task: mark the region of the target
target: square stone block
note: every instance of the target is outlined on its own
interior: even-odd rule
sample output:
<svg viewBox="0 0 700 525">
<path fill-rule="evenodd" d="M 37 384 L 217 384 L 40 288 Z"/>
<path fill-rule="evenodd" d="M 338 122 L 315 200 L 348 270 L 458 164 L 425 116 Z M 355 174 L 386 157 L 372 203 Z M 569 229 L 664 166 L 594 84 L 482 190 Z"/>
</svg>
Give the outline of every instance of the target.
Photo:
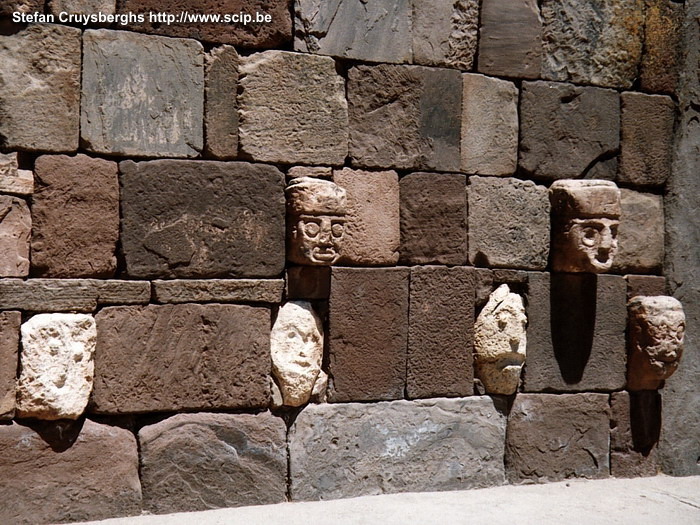
<svg viewBox="0 0 700 525">
<path fill-rule="evenodd" d="M 102 309 L 96 316 L 98 333 L 95 367 L 95 380 L 91 408 L 95 413 L 116 414 L 205 409 L 261 408 L 270 404 L 269 375 L 271 370 L 269 336 L 271 319 L 268 308 L 233 305 L 207 305 L 184 304 L 140 307 L 110 307 Z"/>
<path fill-rule="evenodd" d="M 131 32 L 101 29 L 85 31 L 83 38 L 83 66 L 81 112 L 81 139 L 83 148 L 96 153 L 127 156 L 154 157 L 197 157 L 203 146 L 204 69 L 204 53 L 202 45 L 194 40 L 176 39 L 143 35 Z"/>
<path fill-rule="evenodd" d="M 479 177 L 470 177 L 468 189 L 469 233 L 469 260 L 475 266 L 522 269 L 545 269 L 549 253 L 550 233 L 550 206 L 547 188 L 534 183 L 513 178 Z"/>
<path fill-rule="evenodd" d="M 15 413 L 16 381 L 21 317 L 21 313 L 16 311 L 0 312 L 0 420 L 13 418 Z"/>
<path fill-rule="evenodd" d="M 672 94 L 676 91 L 683 66 L 683 38 L 684 4 L 666 0 L 645 0 L 644 53 L 642 57 L 639 77 L 641 90 L 656 93 Z"/>
<path fill-rule="evenodd" d="M 474 313 L 474 269 L 470 267 L 452 267 L 426 266 L 411 268 L 410 281 L 409 326 L 406 394 L 410 398 L 418 398 L 468 396 L 473 393 L 473 345 Z"/>
<path fill-rule="evenodd" d="M 433 170 L 438 171 L 460 171 L 460 121 L 462 89 L 460 72 L 454 70 L 382 64 L 377 66 L 362 65 L 351 68 L 348 74 L 347 92 L 349 109 L 350 141 L 349 152 L 353 166 L 366 167 Z"/>
<path fill-rule="evenodd" d="M 225 45 L 215 48 L 205 55 L 205 110 L 204 114 L 205 138 L 205 154 L 210 157 L 220 159 L 227 159 L 236 158 L 238 151 L 238 113 L 237 94 L 240 58 L 234 47 Z"/>
<path fill-rule="evenodd" d="M 409 283 L 409 268 L 361 269 L 333 267 L 331 271 L 331 286 L 329 304 L 329 326 L 327 335 L 329 358 L 329 374 L 333 380 L 329 387 L 329 400 L 334 402 L 390 400 L 403 398 L 406 380 L 408 331 Z"/>
<path fill-rule="evenodd" d="M 122 243 L 128 275 L 141 278 L 277 277 L 283 271 L 285 256 L 285 219 L 284 176 L 276 167 L 240 162 L 220 162 L 159 160 L 137 163 L 126 161 L 120 164 L 122 191 Z"/>
<path fill-rule="evenodd" d="M 513 483 L 555 481 L 572 478 L 605 478 L 609 476 L 610 420 L 610 409 L 607 394 L 584 393 L 580 394 L 516 394 L 508 419 L 505 458 L 507 479 Z"/>
<path fill-rule="evenodd" d="M 652 296 L 667 295 L 667 289 L 666 278 L 662 276 L 638 275 L 625 275 L 624 277 L 627 283 L 627 301 L 638 295 L 645 296 Z"/>
<path fill-rule="evenodd" d="M 611 475 L 615 477 L 623 477 L 627 478 L 658 475 L 658 460 L 657 445 L 661 428 L 661 394 L 655 391 L 626 392 L 626 391 L 612 393 L 610 402 L 612 414 L 611 423 Z"/>
<path fill-rule="evenodd" d="M 25 201 L 19 198 L 0 194 L 0 277 L 26 277 L 29 272 L 29 253 L 32 224 L 30 209 Z"/>
<path fill-rule="evenodd" d="M 588 274 L 556 274 L 529 272 L 527 315 L 528 319 L 526 368 L 524 376 L 524 392 L 545 392 L 614 391 L 624 388 L 626 377 L 626 351 L 625 334 L 627 317 L 626 296 L 626 283 L 621 276 Z"/>
<path fill-rule="evenodd" d="M 612 271 L 619 273 L 656 273 L 661 271 L 664 258 L 664 220 L 663 197 L 659 195 L 641 193 L 621 188 L 621 204 L 622 210 L 618 232 L 618 250 L 613 260 Z"/>
</svg>

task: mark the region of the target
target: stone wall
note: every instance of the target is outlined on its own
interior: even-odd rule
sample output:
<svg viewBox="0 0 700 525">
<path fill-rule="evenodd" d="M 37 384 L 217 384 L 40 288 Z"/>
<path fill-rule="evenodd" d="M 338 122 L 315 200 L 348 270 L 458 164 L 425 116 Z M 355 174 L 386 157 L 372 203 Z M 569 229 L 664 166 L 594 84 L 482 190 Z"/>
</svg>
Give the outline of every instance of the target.
<svg viewBox="0 0 700 525">
<path fill-rule="evenodd" d="M 697 184 L 700 171 L 700 2 L 696 0 L 510 0 L 385 0 L 232 0 L 220 1 L 0 0 L 0 462 L 3 523 L 45 523 L 408 491 L 447 490 L 566 479 L 699 473 L 700 263 Z M 557 180 L 611 180 L 620 188 L 618 246 L 612 265 L 597 273 L 563 273 L 554 261 Z M 658 391 L 628 388 L 628 299 L 669 294 L 683 301 L 687 322 L 685 353 L 678 371 Z M 333 265 L 303 265 L 289 255 L 292 225 L 284 189 L 301 176 L 331 181 L 341 188 L 346 219 L 341 256 Z M 515 369 L 515 394 L 494 389 L 474 357 L 488 327 L 487 313 L 505 303 L 504 284 L 512 305 L 524 304 L 527 327 L 525 366 Z M 13 23 L 13 13 L 145 14 L 152 12 L 269 13 L 273 22 L 246 25 L 186 23 Z M 285 355 L 300 340 L 309 354 Z"/>
</svg>

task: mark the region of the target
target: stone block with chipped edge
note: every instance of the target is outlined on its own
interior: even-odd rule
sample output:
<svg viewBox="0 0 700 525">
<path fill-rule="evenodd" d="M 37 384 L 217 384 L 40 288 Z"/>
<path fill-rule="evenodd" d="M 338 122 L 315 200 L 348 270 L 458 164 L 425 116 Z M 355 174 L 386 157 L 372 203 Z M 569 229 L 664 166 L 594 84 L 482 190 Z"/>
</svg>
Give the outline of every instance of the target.
<svg viewBox="0 0 700 525">
<path fill-rule="evenodd" d="M 0 194 L 5 193 L 20 195 L 31 195 L 34 190 L 34 185 L 33 172 L 28 170 L 23 170 L 18 168 L 17 153 L 4 154 L 0 153 Z"/>
<path fill-rule="evenodd" d="M 202 303 L 206 302 L 225 303 L 281 303 L 284 286 L 284 279 L 245 279 L 227 280 L 223 279 L 193 280 L 177 279 L 175 280 L 157 280 L 153 281 L 154 300 L 159 303 Z"/>
</svg>

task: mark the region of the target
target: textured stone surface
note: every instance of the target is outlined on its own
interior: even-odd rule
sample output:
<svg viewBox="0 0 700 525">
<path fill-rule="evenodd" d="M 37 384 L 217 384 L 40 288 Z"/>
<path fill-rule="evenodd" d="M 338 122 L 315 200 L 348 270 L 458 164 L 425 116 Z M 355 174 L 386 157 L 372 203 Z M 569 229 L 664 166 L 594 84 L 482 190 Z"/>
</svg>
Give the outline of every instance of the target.
<svg viewBox="0 0 700 525">
<path fill-rule="evenodd" d="M 475 306 L 477 312 L 483 308 L 487 303 L 492 292 L 496 290 L 501 284 L 507 284 L 512 292 L 523 295 L 527 294 L 528 272 L 513 270 L 492 270 L 484 268 L 475 268 Z"/>
<path fill-rule="evenodd" d="M 329 373 L 333 381 L 329 388 L 329 399 L 334 402 L 403 399 L 405 383 L 408 335 L 409 268 L 367 269 L 357 269 L 333 267 L 331 271 L 331 289 L 329 303 Z"/>
<path fill-rule="evenodd" d="M 620 128 L 619 121 L 619 96 L 617 92 L 600 88 L 582 87 L 559 83 L 537 81 L 523 83 L 520 107 L 520 131 L 521 137 L 519 166 L 525 172 L 536 177 L 551 180 L 580 177 L 595 174 L 596 178 L 613 179 L 615 175 L 614 164 L 606 161 L 618 151 Z"/>
<path fill-rule="evenodd" d="M 83 63 L 81 113 L 81 139 L 83 147 L 92 152 L 119 155 L 185 157 L 197 156 L 203 147 L 204 55 L 200 42 L 142 35 L 129 31 L 87 30 L 83 37 Z"/>
<path fill-rule="evenodd" d="M 238 103 L 240 108 L 239 135 L 239 145 L 243 153 L 258 161 L 289 163 L 343 165 L 348 152 L 348 112 L 343 78 L 336 73 L 335 62 L 331 58 L 275 50 L 251 55 L 241 59 Z"/>
<path fill-rule="evenodd" d="M 314 166 L 293 166 L 288 169 L 286 177 L 288 181 L 295 178 L 308 177 L 312 177 L 324 179 L 332 179 L 332 167 Z"/>
<path fill-rule="evenodd" d="M 4 154 L 0 153 L 0 193 L 7 193 L 21 195 L 31 195 L 34 189 L 33 174 L 31 171 L 18 169 L 17 153 Z"/>
<path fill-rule="evenodd" d="M 406 393 L 409 398 L 467 396 L 473 394 L 473 367 L 472 360 L 474 313 L 474 269 L 469 267 L 448 268 L 435 266 L 411 268 Z"/>
<path fill-rule="evenodd" d="M 528 333 L 527 356 L 527 368 L 524 378 L 524 390 L 528 392 L 552 391 L 556 392 L 597 391 L 621 390 L 625 385 L 626 362 L 625 332 L 627 315 L 626 302 L 626 285 L 623 277 L 608 275 L 580 274 L 551 274 L 530 272 L 529 277 L 529 293 L 527 299 Z"/>
<path fill-rule="evenodd" d="M 460 133 L 461 77 L 458 71 L 414 66 L 382 65 L 376 66 L 356 66 L 349 70 L 347 86 L 350 130 L 350 141 L 349 152 L 354 166 L 447 171 L 459 171 L 460 161 Z"/>
<path fill-rule="evenodd" d="M 29 208 L 24 200 L 15 197 L 0 195 L 0 277 L 23 277 L 29 274 L 29 256 L 30 238 L 32 226 L 31 213 Z"/>
<path fill-rule="evenodd" d="M 283 420 L 265 412 L 257 415 L 239 414 L 180 414 L 153 425 L 143 427 L 139 432 L 144 508 L 153 513 L 189 512 L 224 507 L 278 503 L 285 501 L 287 471 L 286 428 Z"/>
<path fill-rule="evenodd" d="M 22 348 L 20 361 L 21 365 L 17 386 L 17 413 L 19 417 L 28 417 L 51 420 L 62 419 L 76 419 L 81 416 L 87 404 L 93 384 L 94 368 L 94 356 L 97 334 L 95 320 L 92 316 L 83 314 L 68 314 L 53 313 L 36 315 L 21 325 Z"/>
<path fill-rule="evenodd" d="M 610 463 L 611 475 L 615 477 L 626 477 L 655 476 L 658 472 L 658 457 L 656 445 L 659 437 L 661 422 L 661 395 L 656 392 L 644 392 L 630 393 L 625 391 L 612 393 L 610 401 L 611 409 L 611 444 Z"/>
<path fill-rule="evenodd" d="M 542 77 L 546 79 L 621 88 L 630 88 L 636 78 L 642 52 L 644 25 L 644 0 L 630 0 L 623 2 L 615 0 L 598 0 L 588 3 L 582 3 L 576 0 L 543 0 L 541 7 L 543 22 L 543 50 Z"/>
<path fill-rule="evenodd" d="M 155 302 L 164 303 L 212 302 L 219 303 L 281 303 L 284 287 L 284 281 L 280 279 L 244 279 L 228 280 L 218 279 L 196 280 L 177 280 L 157 280 L 153 282 Z"/>
<path fill-rule="evenodd" d="M 621 203 L 622 211 L 618 233 L 618 250 L 613 261 L 612 269 L 616 272 L 645 273 L 655 273 L 660 271 L 663 263 L 664 253 L 664 222 L 663 197 L 658 195 L 637 192 L 621 188 Z"/>
<path fill-rule="evenodd" d="M 0 15 L 7 16 L 11 16 L 13 12 L 19 12 L 28 14 L 43 10 L 44 0 L 3 0 L 0 4 Z"/>
<path fill-rule="evenodd" d="M 86 420 L 78 422 L 38 422 L 0 426 L 0 462 L 3 466 L 3 475 L 0 481 L 0 490 L 12 504 L 0 506 L 0 521 L 7 523 L 60 523 L 101 519 L 139 514 L 141 510 L 141 490 L 138 472 L 138 453 L 136 440 L 131 431 Z"/>
<path fill-rule="evenodd" d="M 440 264 L 463 265 L 467 263 L 467 205 L 466 176 L 459 174 L 418 173 L 403 176 L 399 181 L 400 197 L 400 261 L 409 264 Z"/>
<path fill-rule="evenodd" d="M 547 264 L 550 236 L 549 228 L 550 218 L 550 207 L 546 188 L 527 181 L 509 178 L 470 177 L 468 191 L 469 225 L 469 259 L 474 266 L 483 266 L 528 269 L 544 269 Z"/>
<path fill-rule="evenodd" d="M 449 67 L 464 70 L 472 69 L 473 61 L 477 46 L 477 38 L 479 23 L 479 0 L 459 0 L 452 2 L 433 2 L 429 0 L 412 0 L 412 40 L 413 62 L 417 64 Z"/>
<path fill-rule="evenodd" d="M 20 312 L 8 311 L 10 312 L 0 312 L 0 420 L 13 418 L 15 410 L 16 386 L 16 376 L 18 360 L 19 337 L 20 333 L 21 316 Z"/>
<path fill-rule="evenodd" d="M 204 118 L 205 140 L 205 153 L 213 158 L 226 159 L 235 158 L 238 152 L 238 116 L 237 93 L 240 57 L 232 46 L 225 45 L 214 49 L 205 55 L 205 109 Z"/>
<path fill-rule="evenodd" d="M 490 75 L 525 78 L 539 78 L 542 60 L 542 23 L 537 0 L 515 0 L 504 2 L 497 0 L 482 0 L 480 16 L 480 37 L 478 63 L 478 71 Z"/>
<path fill-rule="evenodd" d="M 128 274 L 137 277 L 181 277 L 185 278 L 222 277 L 275 277 L 281 273 L 284 263 L 284 234 L 285 230 L 284 179 L 282 173 L 272 166 L 233 162 L 214 162 L 160 160 L 136 163 L 127 161 L 120 164 L 122 191 L 122 243 Z"/>
<path fill-rule="evenodd" d="M 463 74 L 461 150 L 461 170 L 470 174 L 493 175 L 509 175 L 515 172 L 517 164 L 518 136 L 518 89 L 513 83 L 476 74 Z"/>
<path fill-rule="evenodd" d="M 666 278 L 662 276 L 636 275 L 624 275 L 627 285 L 627 297 L 628 301 L 633 297 L 640 295 L 641 296 L 651 296 L 666 295 Z"/>
<path fill-rule="evenodd" d="M 286 294 L 289 299 L 322 300 L 328 299 L 330 292 L 330 267 L 294 266 L 287 267 L 286 282 Z"/>
<path fill-rule="evenodd" d="M 14 35 L 0 36 L 0 83 L 3 87 L 0 96 L 0 135 L 3 148 L 34 151 L 69 152 L 78 149 L 81 54 L 81 33 L 79 29 L 50 24 L 34 24 Z"/>
<path fill-rule="evenodd" d="M 283 405 L 298 407 L 308 402 L 321 369 L 324 342 L 323 323 L 311 304 L 305 301 L 290 301 L 281 306 L 270 335 L 270 341 L 272 364 L 272 371 L 278 383 L 283 399 Z"/>
<path fill-rule="evenodd" d="M 520 394 L 516 396 L 508 420 L 506 448 L 506 474 L 510 482 L 533 482 L 554 481 L 572 478 L 603 478 L 609 476 L 610 413 L 607 394 L 584 393 L 559 395 L 545 394 Z"/>
<path fill-rule="evenodd" d="M 188 304 L 138 307 L 106 307 L 97 314 L 98 336 L 95 364 L 95 382 L 92 400 L 93 411 L 100 413 L 137 413 L 155 411 L 174 411 L 186 409 L 221 409 L 265 407 L 269 402 L 270 348 L 269 344 L 270 312 L 267 308 L 232 305 L 203 305 Z"/>
<path fill-rule="evenodd" d="M 289 434 L 291 495 L 292 500 L 330 499 L 373 494 L 463 489 L 499 485 L 504 482 L 503 461 L 503 444 L 505 437 L 505 418 L 501 404 L 485 396 L 450 400 L 446 399 L 369 404 L 310 405 L 298 417 Z"/>
<path fill-rule="evenodd" d="M 642 57 L 639 77 L 641 89 L 645 91 L 673 94 L 678 86 L 679 77 L 683 64 L 683 29 L 684 7 L 681 3 L 664 0 L 645 0 L 644 53 Z"/>
<path fill-rule="evenodd" d="M 675 112 L 675 104 L 670 97 L 629 92 L 623 92 L 621 96 L 621 148 L 617 181 L 634 185 L 653 186 L 661 186 L 665 184 L 670 172 Z"/>
<path fill-rule="evenodd" d="M 383 2 L 362 3 L 351 0 L 298 0 L 294 2 L 295 20 L 295 30 L 294 49 L 299 51 L 377 62 L 407 63 L 411 58 L 411 37 L 412 33 L 411 0 L 391 0 Z"/>
<path fill-rule="evenodd" d="M 398 175 L 393 171 L 372 172 L 346 168 L 334 172 L 333 179 L 336 184 L 347 191 L 347 221 L 344 234 L 340 264 L 369 266 L 376 265 L 393 265 L 398 261 L 400 241 L 400 197 Z"/>
<path fill-rule="evenodd" d="M 89 15 L 101 13 L 107 15 L 116 13 L 116 0 L 49 0 L 48 5 L 50 12 L 57 16 L 62 12 L 66 12 L 70 14 L 84 14 Z"/>
<path fill-rule="evenodd" d="M 42 156 L 35 161 L 35 174 L 37 178 L 37 189 L 32 200 L 32 231 L 31 256 L 33 275 L 60 278 L 97 277 L 107 278 L 112 277 L 116 270 L 116 251 L 119 232 L 119 188 L 117 164 L 101 159 L 93 159 L 81 154 L 74 157 L 60 156 Z"/>
<path fill-rule="evenodd" d="M 292 40 L 292 22 L 290 14 L 291 0 L 199 0 L 195 1 L 189 0 L 120 0 L 118 13 L 145 13 L 146 20 L 144 24 L 133 23 L 127 29 L 170 36 L 185 37 L 207 42 L 229 44 L 246 48 L 265 48 L 283 45 Z M 205 23 L 197 22 L 168 24 L 148 21 L 148 12 L 169 13 L 178 16 L 183 11 L 189 12 L 190 17 L 195 14 L 205 14 L 236 15 L 242 13 L 254 16 L 257 13 L 271 15 L 271 22 L 235 23 Z"/>
</svg>

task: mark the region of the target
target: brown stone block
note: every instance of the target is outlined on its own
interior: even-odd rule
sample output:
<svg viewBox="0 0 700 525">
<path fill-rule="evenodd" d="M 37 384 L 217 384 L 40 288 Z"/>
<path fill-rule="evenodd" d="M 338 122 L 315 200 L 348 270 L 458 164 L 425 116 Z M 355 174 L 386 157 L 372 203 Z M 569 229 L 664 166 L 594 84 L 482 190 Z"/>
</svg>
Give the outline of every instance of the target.
<svg viewBox="0 0 700 525">
<path fill-rule="evenodd" d="M 0 420 L 13 418 L 15 411 L 16 383 L 17 376 L 18 356 L 21 316 L 20 312 L 12 311 L 0 312 Z"/>
<path fill-rule="evenodd" d="M 657 93 L 673 94 L 676 90 L 683 62 L 683 31 L 684 7 L 683 3 L 665 0 L 645 0 L 644 53 L 642 57 L 640 73 L 640 85 L 642 90 Z"/>
<path fill-rule="evenodd" d="M 473 394 L 473 339 L 474 317 L 474 269 L 470 267 L 447 268 L 437 266 L 411 267 L 410 282 L 409 329 L 408 342 L 406 391 L 408 398 L 418 398 L 467 396 Z"/>
<path fill-rule="evenodd" d="M 296 300 L 300 299 L 309 300 L 327 300 L 330 294 L 330 289 L 331 269 L 327 266 L 291 266 L 287 268 L 287 276 L 286 281 L 287 287 L 286 294 L 288 299 Z"/>
<path fill-rule="evenodd" d="M 180 414 L 153 425 L 143 427 L 139 432 L 144 509 L 155 514 L 198 511 L 217 508 L 278 503 L 285 501 L 287 477 L 286 426 L 282 419 L 265 412 L 257 415 L 239 414 Z"/>
<path fill-rule="evenodd" d="M 524 376 L 524 392 L 544 392 L 612 391 L 624 388 L 626 372 L 626 351 L 625 334 L 627 314 L 626 301 L 626 283 L 622 277 L 610 275 L 580 274 L 555 274 L 530 272 L 527 301 L 527 315 L 528 319 L 526 368 Z"/>
<path fill-rule="evenodd" d="M 280 279 L 243 279 L 231 280 L 210 279 L 206 280 L 157 280 L 153 282 L 155 301 L 161 303 L 186 303 L 191 302 L 200 303 L 205 302 L 228 303 L 280 303 L 282 299 L 282 293 L 284 289 L 284 281 Z"/>
<path fill-rule="evenodd" d="M 611 475 L 615 477 L 631 477 L 654 476 L 658 474 L 657 446 L 661 427 L 661 396 L 657 391 L 627 392 L 612 392 L 610 401 L 612 414 L 610 427 L 611 443 Z"/>
<path fill-rule="evenodd" d="M 330 362 L 328 369 L 333 381 L 329 388 L 329 400 L 333 402 L 387 400 L 404 398 L 408 335 L 409 268 L 357 269 L 333 267 L 331 271 L 331 288 L 329 304 L 329 332 L 327 336 Z"/>
<path fill-rule="evenodd" d="M 5 16 L 11 16 L 13 12 L 29 13 L 42 12 L 45 1 L 43 0 L 2 0 L 0 3 L 0 15 Z"/>
<path fill-rule="evenodd" d="M 192 409 L 221 409 L 266 407 L 269 402 L 270 349 L 269 345 L 270 311 L 266 308 L 232 305 L 205 305 L 186 304 L 140 307 L 112 307 L 102 309 L 96 316 L 98 335 L 95 362 L 95 379 L 91 406 L 95 412 L 111 414 Z"/>
<path fill-rule="evenodd" d="M 129 430 L 101 424 L 88 420 L 76 422 L 39 422 L 5 425 L 0 425 L 0 463 L 3 467 L 3 475 L 0 479 L 0 491 L 7 500 L 0 508 L 0 523 L 60 523 L 102 519 L 140 514 L 141 508 L 141 489 L 138 470 L 139 462 L 136 439 Z"/>
<path fill-rule="evenodd" d="M 27 204 L 23 199 L 5 195 L 0 195 L 0 277 L 26 277 L 29 272 L 29 252 L 32 223 L 31 213 Z"/>
<path fill-rule="evenodd" d="M 554 481 L 572 478 L 604 478 L 609 476 L 610 412 L 607 394 L 584 393 L 580 394 L 517 394 L 508 418 L 506 449 L 506 476 L 512 483 Z"/>
<path fill-rule="evenodd" d="M 621 206 L 622 210 L 618 230 L 618 249 L 613 260 L 612 271 L 616 273 L 656 273 L 661 271 L 664 258 L 664 220 L 663 197 L 658 195 L 637 192 L 621 188 Z"/>
<path fill-rule="evenodd" d="M 636 296 L 658 296 L 667 294 L 666 278 L 662 276 L 634 275 L 625 275 L 624 277 L 627 283 L 627 301 Z"/>
<path fill-rule="evenodd" d="M 459 174 L 422 173 L 418 172 L 402 177 L 399 182 L 400 196 L 400 261 L 407 264 L 439 264 L 464 265 L 467 261 L 467 203 L 466 176 Z"/>
<path fill-rule="evenodd" d="M 220 46 L 205 55 L 205 107 L 204 112 L 205 154 L 210 157 L 221 159 L 231 159 L 236 157 L 238 152 L 238 115 L 237 94 L 240 57 L 232 46 Z"/>
<path fill-rule="evenodd" d="M 529 272 L 516 270 L 500 269 L 493 270 L 484 268 L 475 268 L 475 303 L 476 315 L 484 307 L 488 300 L 490 295 L 502 284 L 507 284 L 512 292 L 525 296 L 528 289 L 528 278 Z"/>
</svg>

